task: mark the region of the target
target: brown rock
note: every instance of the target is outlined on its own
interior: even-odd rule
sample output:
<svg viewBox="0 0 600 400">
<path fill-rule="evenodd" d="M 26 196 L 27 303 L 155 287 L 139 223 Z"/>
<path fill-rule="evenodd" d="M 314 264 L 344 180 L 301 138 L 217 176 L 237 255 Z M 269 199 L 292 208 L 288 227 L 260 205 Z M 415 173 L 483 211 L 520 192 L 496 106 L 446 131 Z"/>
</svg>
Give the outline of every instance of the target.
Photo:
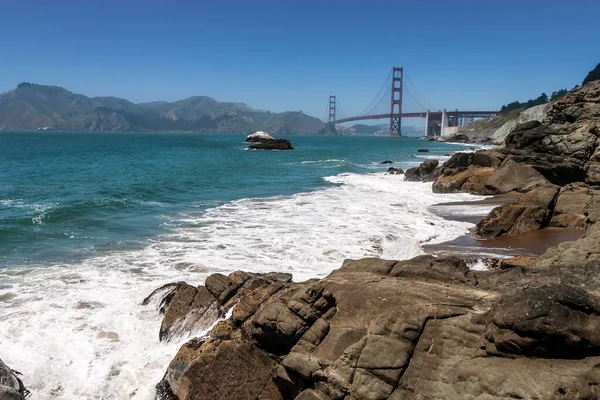
<svg viewBox="0 0 600 400">
<path fill-rule="evenodd" d="M 399 261 L 393 260 L 386 260 L 378 258 L 362 258 L 364 259 L 354 260 L 348 259 L 344 260 L 342 267 L 338 270 L 333 271 L 331 275 L 342 274 L 349 272 L 363 272 L 377 275 L 388 276 L 393 267 Z"/>
<path fill-rule="evenodd" d="M 600 262 L 591 259 L 587 266 L 571 267 L 559 262 L 551 267 L 539 265 L 530 258 L 506 260 L 501 268 L 488 271 L 469 271 L 464 260 L 452 257 L 423 256 L 404 261 L 370 259 L 345 261 L 343 267 L 323 279 L 299 283 L 280 283 L 256 288 L 240 297 L 236 308 L 250 307 L 242 317 L 220 322 L 205 341 L 193 339 L 181 348 L 158 387 L 163 399 L 311 399 L 328 400 L 361 399 L 570 398 L 592 399 L 600 396 L 599 346 L 600 300 L 589 288 L 600 288 Z M 531 202 L 544 198 L 543 192 L 527 193 Z"/>
<path fill-rule="evenodd" d="M 432 185 L 432 189 L 434 193 L 456 193 L 461 191 L 464 184 L 473 174 L 476 174 L 475 169 L 468 169 L 460 171 L 456 170 L 446 170 L 442 167 L 441 173 L 434 181 Z"/>
<path fill-rule="evenodd" d="M 503 205 L 495 208 L 482 220 L 477 225 L 471 232 L 473 236 L 479 239 L 484 239 L 496 237 L 502 235 L 516 235 L 538 230 L 548 226 L 557 193 L 559 188 L 554 185 L 546 185 L 521 196 L 517 202 Z"/>
<path fill-rule="evenodd" d="M 219 273 L 210 275 L 205 282 L 205 286 L 215 298 L 219 298 L 223 292 L 227 291 L 230 292 L 231 288 L 237 286 L 238 288 L 241 284 L 232 282 L 228 277 Z"/>
<path fill-rule="evenodd" d="M 170 393 L 173 398 L 179 400 L 205 400 L 248 399 L 276 400 L 284 398 L 274 380 L 275 372 L 278 364 L 263 351 L 247 341 L 224 341 L 216 340 L 203 343 L 193 339 L 181 348 L 171 363 L 165 376 L 157 388 L 158 393 Z"/>
<path fill-rule="evenodd" d="M 17 376 L 19 373 L 11 369 L 0 359 L 0 399 L 5 400 L 24 400 L 29 395 L 29 391 L 25 388 L 21 379 Z"/>
<path fill-rule="evenodd" d="M 589 162 L 587 167 L 586 169 L 586 173 L 585 182 L 591 185 L 596 185 L 596 186 L 600 185 L 600 162 Z"/>
<path fill-rule="evenodd" d="M 199 332 L 208 328 L 229 310 L 237 304 L 234 314 L 235 318 L 241 318 L 246 313 L 244 319 L 253 314 L 260 303 L 291 281 L 291 274 L 278 273 L 258 274 L 236 271 L 227 276 L 220 274 L 210 275 L 206 280 L 206 286 L 193 287 L 183 282 L 165 285 L 152 292 L 141 304 L 147 305 L 156 297 L 161 297 L 159 309 L 164 316 L 159 335 L 160 340 L 169 340 L 172 336 L 187 332 Z M 253 295 L 240 302 L 239 300 L 250 293 Z M 262 300 L 258 302 L 262 295 Z"/>
<path fill-rule="evenodd" d="M 303 378 L 303 379 L 308 380 L 311 378 L 313 373 L 321 368 L 321 367 L 317 360 L 309 355 L 295 352 L 291 352 L 282 359 L 282 364 L 286 369 L 291 371 Z"/>
<path fill-rule="evenodd" d="M 428 159 L 421 163 L 419 167 L 412 168 L 408 169 L 405 173 L 405 180 L 410 181 L 432 181 L 435 177 L 434 172 L 439 163 L 439 160 Z"/>
<path fill-rule="evenodd" d="M 388 175 L 400 174 L 404 174 L 404 172 L 401 168 L 389 167 L 385 174 Z"/>
<path fill-rule="evenodd" d="M 159 333 L 159 338 L 161 341 L 170 339 L 175 335 L 194 330 L 201 331 L 210 327 L 220 316 L 219 304 L 213 295 L 208 291 L 206 287 L 201 286 L 197 288 L 189 285 L 184 282 L 179 282 L 174 289 L 171 297 L 166 307 L 164 316 Z"/>
<path fill-rule="evenodd" d="M 515 268 L 519 268 L 528 267 L 534 264 L 535 260 L 535 257 L 527 256 L 516 256 L 501 260 L 500 267 L 502 269 Z"/>
<path fill-rule="evenodd" d="M 538 171 L 533 167 L 529 165 L 515 162 L 513 159 L 508 159 L 488 179 L 487 184 L 495 189 L 496 193 L 507 193 L 512 191 L 525 192 L 544 185 L 548 184 L 548 180 Z"/>
<path fill-rule="evenodd" d="M 251 336 L 267 351 L 276 354 L 283 354 L 289 351 L 300 339 L 317 319 L 326 313 L 330 308 L 335 307 L 335 301 L 332 295 L 319 284 L 310 284 L 300 288 L 294 293 L 289 292 L 278 298 L 263 305 L 255 314 L 252 320 L 244 323 L 244 331 Z"/>
<path fill-rule="evenodd" d="M 502 297 L 490 312 L 486 334 L 488 345 L 486 351 L 490 354 L 512 354 L 556 358 L 576 358 L 600 355 L 600 297 L 578 287 L 561 284 L 528 289 L 519 294 Z"/>
<path fill-rule="evenodd" d="M 576 183 L 565 186 L 561 189 L 557 199 L 550 225 L 558 227 L 569 227 L 581 229 L 585 229 L 589 226 L 596 223 L 600 218 L 600 190 L 586 185 L 582 183 Z"/>
<path fill-rule="evenodd" d="M 436 257 L 429 255 L 422 255 L 409 260 L 397 262 L 389 273 L 389 277 L 414 278 L 421 280 L 432 280 L 447 283 L 466 283 L 471 281 L 468 275 L 469 269 L 464 260 L 458 258 L 453 256 L 445 257 Z"/>
<path fill-rule="evenodd" d="M 556 267 L 560 266 L 573 268 L 578 267 L 584 267 L 588 268 L 595 265 L 596 267 L 600 262 L 600 230 L 588 232 L 585 237 L 576 241 L 563 243 L 557 246 L 552 247 L 536 259 L 536 265 L 540 267 Z"/>
</svg>

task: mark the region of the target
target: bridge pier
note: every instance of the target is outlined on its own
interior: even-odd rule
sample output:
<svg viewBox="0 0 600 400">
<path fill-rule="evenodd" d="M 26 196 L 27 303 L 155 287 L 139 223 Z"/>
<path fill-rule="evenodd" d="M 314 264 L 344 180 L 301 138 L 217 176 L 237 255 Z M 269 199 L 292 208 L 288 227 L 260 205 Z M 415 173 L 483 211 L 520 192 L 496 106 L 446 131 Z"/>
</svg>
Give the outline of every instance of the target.
<svg viewBox="0 0 600 400">
<path fill-rule="evenodd" d="M 425 120 L 425 136 L 430 136 L 429 129 L 429 124 L 430 110 L 427 110 Z"/>
<path fill-rule="evenodd" d="M 442 111 L 440 129 L 440 136 L 445 136 L 445 129 L 447 128 L 448 124 L 448 118 L 447 114 L 446 109 L 443 109 Z"/>
</svg>

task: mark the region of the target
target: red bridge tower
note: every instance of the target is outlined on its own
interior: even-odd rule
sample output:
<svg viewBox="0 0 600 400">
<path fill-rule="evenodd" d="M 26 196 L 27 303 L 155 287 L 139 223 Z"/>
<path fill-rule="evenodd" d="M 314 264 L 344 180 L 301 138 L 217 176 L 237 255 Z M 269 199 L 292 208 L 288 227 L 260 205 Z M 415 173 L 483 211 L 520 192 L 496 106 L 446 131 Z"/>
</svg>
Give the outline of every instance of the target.
<svg viewBox="0 0 600 400">
<path fill-rule="evenodd" d="M 401 124 L 402 104 L 403 82 L 403 67 L 393 67 L 392 76 L 391 102 L 390 121 L 390 130 L 389 132 L 390 136 L 401 136 Z"/>
<path fill-rule="evenodd" d="M 327 128 L 327 133 L 328 135 L 332 135 L 336 134 L 335 124 L 336 120 L 336 96 L 334 95 L 330 95 L 329 102 L 329 120 Z"/>
</svg>

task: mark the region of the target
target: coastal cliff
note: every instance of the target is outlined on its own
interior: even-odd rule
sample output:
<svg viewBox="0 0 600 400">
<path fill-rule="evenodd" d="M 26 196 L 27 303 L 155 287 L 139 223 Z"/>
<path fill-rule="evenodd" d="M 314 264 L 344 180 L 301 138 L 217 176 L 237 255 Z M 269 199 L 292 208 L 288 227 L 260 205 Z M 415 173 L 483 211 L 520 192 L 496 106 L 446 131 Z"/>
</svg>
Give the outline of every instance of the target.
<svg viewBox="0 0 600 400">
<path fill-rule="evenodd" d="M 506 138 L 504 146 L 490 151 L 456 154 L 442 166 L 429 162 L 405 175 L 412 180 L 433 181 L 434 192 L 467 192 L 487 195 L 517 192 L 517 201 L 496 208 L 474 228 L 472 235 L 481 238 L 520 234 L 550 227 L 582 229 L 583 238 L 551 248 L 540 256 L 488 260 L 489 270 L 469 269 L 472 261 L 453 256 L 421 256 L 405 261 L 374 259 L 348 260 L 324 279 L 296 283 L 286 274 L 252 274 L 239 271 L 227 276 L 219 274 L 209 276 L 204 286 L 194 287 L 182 282 L 159 289 L 149 297 L 164 315 L 159 337 L 164 340 L 183 331 L 209 329 L 216 319 L 231 315 L 217 323 L 205 337 L 192 339 L 181 347 L 157 387 L 157 398 L 168 400 L 207 399 L 287 399 L 310 400 L 371 399 L 505 399 L 509 398 L 590 399 L 600 398 L 600 295 L 600 223 L 599 189 L 600 80 L 574 90 L 551 105 L 544 120 L 517 125 Z"/>
</svg>

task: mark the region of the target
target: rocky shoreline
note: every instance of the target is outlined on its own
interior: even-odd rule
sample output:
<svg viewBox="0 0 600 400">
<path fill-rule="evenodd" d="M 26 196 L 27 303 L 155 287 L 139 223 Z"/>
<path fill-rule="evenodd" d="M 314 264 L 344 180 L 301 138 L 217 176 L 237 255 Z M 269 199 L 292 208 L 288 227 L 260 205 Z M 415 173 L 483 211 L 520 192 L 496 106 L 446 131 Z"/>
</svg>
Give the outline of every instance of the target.
<svg viewBox="0 0 600 400">
<path fill-rule="evenodd" d="M 163 319 L 156 336 L 164 342 L 187 332 L 209 330 L 205 336 L 191 339 L 179 349 L 155 390 L 159 400 L 224 399 L 368 400 L 397 399 L 600 399 L 600 209 L 600 80 L 576 89 L 550 105 L 545 120 L 516 125 L 499 148 L 471 153 L 457 153 L 442 165 L 431 159 L 404 173 L 407 180 L 431 182 L 433 191 L 440 193 L 464 192 L 496 196 L 479 204 L 493 209 L 472 229 L 470 241 L 483 240 L 487 243 L 537 241 L 547 233 L 553 238 L 544 249 L 529 243 L 532 255 L 509 252 L 487 260 L 484 268 L 473 268 L 472 255 L 435 245 L 429 254 L 402 261 L 371 258 L 347 261 L 325 278 L 293 283 L 291 274 L 235 272 L 229 275 L 212 274 L 201 287 L 178 282 L 158 288 L 142 303 L 148 307 L 155 304 Z M 26 392 L 13 371 L 1 363 L 0 388 L 17 400 L 25 398 Z"/>
<path fill-rule="evenodd" d="M 193 287 L 181 282 L 157 294 L 164 316 L 160 339 L 168 340 L 168 333 L 191 326 L 204 327 L 231 309 L 232 317 L 218 322 L 205 338 L 193 339 L 181 347 L 157 387 L 158 399 L 295 399 L 299 400 L 521 398 L 591 399 L 600 397 L 600 297 L 597 293 L 600 281 L 600 203 L 597 196 L 600 192 L 600 80 L 577 89 L 550 106 L 546 120 L 519 124 L 506 138 L 505 145 L 493 150 L 456 154 L 442 166 L 430 160 L 405 175 L 408 180 L 432 181 L 434 192 L 466 192 L 489 195 L 503 194 L 509 198 L 490 212 L 472 231 L 474 238 L 519 237 L 547 229 L 580 230 L 582 238 L 550 248 L 538 257 L 516 257 L 490 261 L 489 270 L 471 270 L 465 260 L 455 256 L 421 256 L 405 261 L 375 259 L 349 260 L 325 278 L 295 284 L 287 274 L 252 274 L 239 271 L 227 276 L 217 274 L 209 276 L 205 286 Z"/>
</svg>

